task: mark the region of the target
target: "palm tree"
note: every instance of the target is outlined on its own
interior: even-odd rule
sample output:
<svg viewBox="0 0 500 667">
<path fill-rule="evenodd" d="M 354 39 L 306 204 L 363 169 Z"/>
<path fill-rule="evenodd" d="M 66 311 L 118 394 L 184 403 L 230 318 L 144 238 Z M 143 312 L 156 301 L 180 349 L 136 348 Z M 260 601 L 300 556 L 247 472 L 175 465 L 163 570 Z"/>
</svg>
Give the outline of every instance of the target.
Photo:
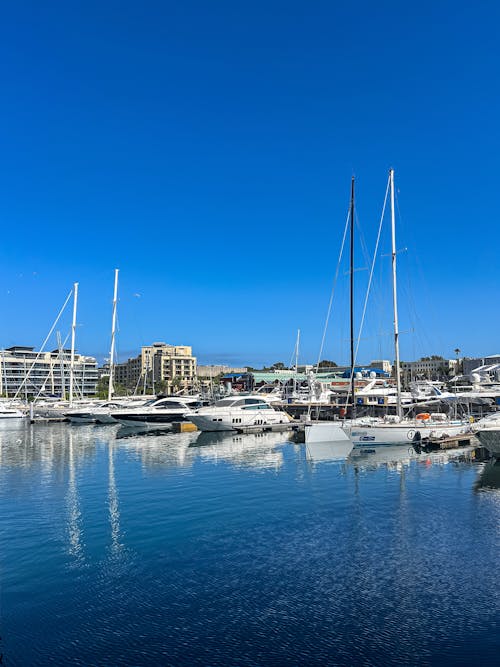
<svg viewBox="0 0 500 667">
<path fill-rule="evenodd" d="M 459 356 L 461 352 L 462 351 L 458 348 L 455 348 L 454 353 L 455 353 L 457 357 L 457 361 L 455 373 L 457 376 L 459 373 L 460 363 L 460 359 Z"/>
</svg>

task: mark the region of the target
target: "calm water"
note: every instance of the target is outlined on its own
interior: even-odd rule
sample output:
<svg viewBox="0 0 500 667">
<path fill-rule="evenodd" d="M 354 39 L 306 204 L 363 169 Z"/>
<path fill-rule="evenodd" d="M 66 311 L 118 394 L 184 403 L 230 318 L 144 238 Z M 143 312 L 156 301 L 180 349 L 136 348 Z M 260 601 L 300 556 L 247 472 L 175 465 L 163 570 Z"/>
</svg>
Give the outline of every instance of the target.
<svg viewBox="0 0 500 667">
<path fill-rule="evenodd" d="M 60 425 L 3 428 L 0 432 L 0 651 L 5 665 L 388 665 L 494 664 L 498 657 L 498 585 L 500 514 L 500 470 L 462 455 L 410 457 L 407 447 L 380 454 L 335 460 L 331 448 L 286 443 L 283 434 L 218 437 L 190 434 L 116 438 L 116 428 Z"/>
</svg>

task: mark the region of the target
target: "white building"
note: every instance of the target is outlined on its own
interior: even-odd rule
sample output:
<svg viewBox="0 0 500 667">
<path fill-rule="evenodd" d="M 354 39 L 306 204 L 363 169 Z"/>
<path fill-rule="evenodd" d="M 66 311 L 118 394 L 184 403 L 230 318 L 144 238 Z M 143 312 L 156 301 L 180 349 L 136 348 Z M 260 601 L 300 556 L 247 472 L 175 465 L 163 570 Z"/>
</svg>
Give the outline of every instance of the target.
<svg viewBox="0 0 500 667">
<path fill-rule="evenodd" d="M 35 397 L 39 395 L 65 397 L 69 392 L 71 357 L 71 351 L 66 349 L 49 352 L 36 352 L 33 347 L 15 346 L 0 351 L 0 395 L 11 397 L 17 395 L 22 398 Z M 96 358 L 75 354 L 74 361 L 74 396 L 86 396 L 95 394 L 98 378 Z"/>
</svg>

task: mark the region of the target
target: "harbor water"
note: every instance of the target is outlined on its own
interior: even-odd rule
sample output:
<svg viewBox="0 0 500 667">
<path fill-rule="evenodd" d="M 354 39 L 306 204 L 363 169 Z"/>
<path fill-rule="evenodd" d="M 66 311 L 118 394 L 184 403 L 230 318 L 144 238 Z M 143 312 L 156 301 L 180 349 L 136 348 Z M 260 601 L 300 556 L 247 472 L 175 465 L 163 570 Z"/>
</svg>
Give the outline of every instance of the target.
<svg viewBox="0 0 500 667">
<path fill-rule="evenodd" d="M 0 432 L 0 649 L 4 665 L 434 665 L 495 664 L 499 651 L 497 574 L 500 539 L 500 467 L 473 459 L 469 451 L 417 455 L 410 446 L 358 453 L 319 444 L 313 448 L 287 441 L 288 434 L 213 435 L 194 433 L 120 436 L 116 426 L 27 425 L 4 424 Z"/>
</svg>

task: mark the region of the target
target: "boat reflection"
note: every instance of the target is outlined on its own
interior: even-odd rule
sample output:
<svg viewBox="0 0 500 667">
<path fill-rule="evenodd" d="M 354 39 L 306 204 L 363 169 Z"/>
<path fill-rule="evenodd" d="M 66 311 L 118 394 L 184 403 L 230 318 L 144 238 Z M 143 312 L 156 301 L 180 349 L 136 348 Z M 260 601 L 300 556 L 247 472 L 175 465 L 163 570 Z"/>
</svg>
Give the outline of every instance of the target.
<svg viewBox="0 0 500 667">
<path fill-rule="evenodd" d="M 283 463 L 283 453 L 278 447 L 286 442 L 286 435 L 282 433 L 269 432 L 240 434 L 229 432 L 201 432 L 191 444 L 190 447 L 200 459 L 215 463 L 222 462 L 229 463 L 237 467 L 254 468 L 280 468 Z"/>
<path fill-rule="evenodd" d="M 348 458 L 348 463 L 352 464 L 356 469 L 375 469 L 383 466 L 390 470 L 401 471 L 415 462 L 428 466 L 446 465 L 453 463 L 474 462 L 476 459 L 474 447 L 467 447 L 448 450 L 438 450 L 434 452 L 417 451 L 411 444 L 397 446 L 384 446 L 369 448 L 365 446 L 361 447 L 354 447 Z"/>
<path fill-rule="evenodd" d="M 191 467 L 195 458 L 195 454 L 189 451 L 189 446 L 196 437 L 198 433 L 175 434 L 171 432 L 159 434 L 151 432 L 147 433 L 128 433 L 126 437 L 117 437 L 115 441 L 116 448 L 133 455 L 139 459 L 144 467 L 183 468 Z"/>
<path fill-rule="evenodd" d="M 375 468 L 384 466 L 398 470 L 410 464 L 412 460 L 418 459 L 419 455 L 411 445 L 400 445 L 402 446 L 358 447 L 354 447 L 351 452 L 348 460 L 355 468 Z"/>
<path fill-rule="evenodd" d="M 345 441 L 325 442 L 310 442 L 305 445 L 306 459 L 315 463 L 334 462 L 345 462 L 353 448 L 353 443 L 349 440 Z"/>
<path fill-rule="evenodd" d="M 67 519 L 68 541 L 68 551 L 71 556 L 78 560 L 83 560 L 82 530 L 81 526 L 82 518 L 80 507 L 80 502 L 75 471 L 75 457 L 74 450 L 73 433 L 69 431 L 67 444 L 68 454 L 68 482 L 66 498 L 66 502 L 68 515 Z"/>
<path fill-rule="evenodd" d="M 493 459 L 485 464 L 478 479 L 477 480 L 474 486 L 475 491 L 500 491 L 500 461 Z"/>
</svg>

